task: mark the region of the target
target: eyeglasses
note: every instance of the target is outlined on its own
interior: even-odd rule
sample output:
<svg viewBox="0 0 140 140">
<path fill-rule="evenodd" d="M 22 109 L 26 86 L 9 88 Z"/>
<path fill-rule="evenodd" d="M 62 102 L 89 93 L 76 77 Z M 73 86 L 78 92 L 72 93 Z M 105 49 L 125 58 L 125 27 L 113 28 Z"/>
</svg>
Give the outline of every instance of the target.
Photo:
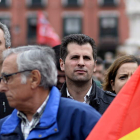
<svg viewBox="0 0 140 140">
<path fill-rule="evenodd" d="M 26 70 L 22 71 L 9 74 L 4 74 L 4 72 L 0 78 L 0 83 L 1 81 L 2 79 L 3 81 L 3 82 L 7 84 L 11 76 L 15 75 L 19 73 L 22 73 L 28 71 L 33 71 L 31 70 Z"/>
</svg>

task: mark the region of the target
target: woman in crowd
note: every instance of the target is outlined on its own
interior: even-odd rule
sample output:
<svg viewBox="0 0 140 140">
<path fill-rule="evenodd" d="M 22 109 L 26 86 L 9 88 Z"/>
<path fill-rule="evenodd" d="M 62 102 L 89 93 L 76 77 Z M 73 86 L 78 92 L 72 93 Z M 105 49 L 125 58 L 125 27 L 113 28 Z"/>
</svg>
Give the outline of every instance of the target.
<svg viewBox="0 0 140 140">
<path fill-rule="evenodd" d="M 126 55 L 121 57 L 120 57 L 115 60 L 112 64 L 107 71 L 107 73 L 106 73 L 103 85 L 103 89 L 109 91 L 113 92 L 117 94 L 118 94 L 121 89 L 132 75 L 138 67 L 139 65 L 139 59 L 132 55 Z"/>
</svg>

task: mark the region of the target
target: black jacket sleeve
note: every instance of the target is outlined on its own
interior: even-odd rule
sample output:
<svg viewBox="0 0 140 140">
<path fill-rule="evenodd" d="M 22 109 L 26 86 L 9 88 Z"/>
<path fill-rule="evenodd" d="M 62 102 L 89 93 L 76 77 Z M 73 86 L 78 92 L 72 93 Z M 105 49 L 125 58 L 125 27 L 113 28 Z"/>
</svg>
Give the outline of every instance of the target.
<svg viewBox="0 0 140 140">
<path fill-rule="evenodd" d="M 10 107 L 8 103 L 7 99 L 5 95 L 5 93 L 1 93 L 0 91 L 0 119 L 3 118 L 8 115 L 12 113 L 13 109 L 13 108 Z"/>
</svg>

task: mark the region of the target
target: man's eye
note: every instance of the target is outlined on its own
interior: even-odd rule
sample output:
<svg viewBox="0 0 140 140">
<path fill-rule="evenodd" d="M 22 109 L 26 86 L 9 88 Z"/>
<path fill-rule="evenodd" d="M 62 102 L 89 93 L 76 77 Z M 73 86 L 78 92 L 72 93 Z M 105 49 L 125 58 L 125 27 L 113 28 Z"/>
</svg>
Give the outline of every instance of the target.
<svg viewBox="0 0 140 140">
<path fill-rule="evenodd" d="M 77 58 L 79 57 L 75 56 L 70 59 L 79 59 Z"/>
<path fill-rule="evenodd" d="M 7 82 L 10 78 L 10 76 L 6 76 L 4 77 Z"/>
<path fill-rule="evenodd" d="M 84 59 L 89 60 L 90 60 L 90 57 L 86 56 L 85 55 Z"/>
</svg>

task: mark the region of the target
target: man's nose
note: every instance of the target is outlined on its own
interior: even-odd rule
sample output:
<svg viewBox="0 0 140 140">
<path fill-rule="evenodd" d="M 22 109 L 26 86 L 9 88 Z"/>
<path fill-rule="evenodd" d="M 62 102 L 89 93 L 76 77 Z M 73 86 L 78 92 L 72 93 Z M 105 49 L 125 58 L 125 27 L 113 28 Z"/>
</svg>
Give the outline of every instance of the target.
<svg viewBox="0 0 140 140">
<path fill-rule="evenodd" d="M 0 92 L 6 92 L 8 88 L 7 85 L 2 81 L 4 80 L 1 80 L 0 85 Z"/>
<path fill-rule="evenodd" d="M 80 56 L 78 63 L 78 65 L 82 65 L 83 67 L 84 63 L 84 59 L 81 57 Z"/>
</svg>

